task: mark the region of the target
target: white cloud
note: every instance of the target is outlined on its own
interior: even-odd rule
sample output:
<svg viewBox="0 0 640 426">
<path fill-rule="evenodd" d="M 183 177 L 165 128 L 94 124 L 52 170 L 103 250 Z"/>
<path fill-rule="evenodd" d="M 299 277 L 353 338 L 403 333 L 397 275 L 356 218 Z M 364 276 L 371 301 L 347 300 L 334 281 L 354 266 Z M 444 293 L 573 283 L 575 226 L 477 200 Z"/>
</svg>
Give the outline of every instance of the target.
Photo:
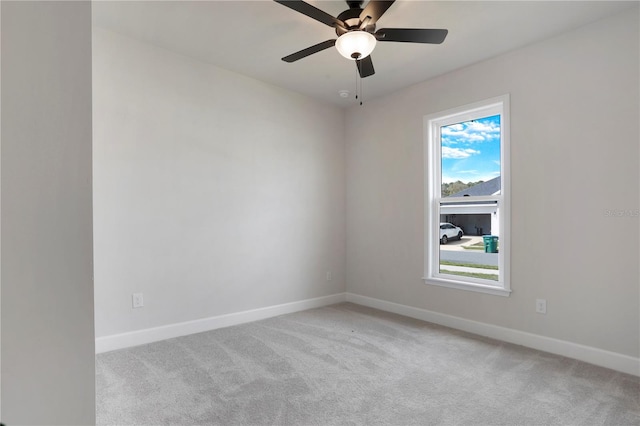
<svg viewBox="0 0 640 426">
<path fill-rule="evenodd" d="M 499 127 L 498 123 L 485 121 L 472 121 L 466 123 L 466 129 L 470 131 L 476 132 L 487 133 L 495 133 L 500 131 L 500 127 Z"/>
<path fill-rule="evenodd" d="M 454 148 L 443 146 L 442 149 L 442 158 L 455 159 L 464 159 L 474 155 L 480 154 L 480 151 L 472 149 L 466 149 Z"/>
<path fill-rule="evenodd" d="M 464 143 L 469 143 L 491 141 L 500 138 L 500 127 L 498 123 L 485 121 L 469 121 L 467 122 L 459 123 L 443 127 L 441 130 L 443 144 L 448 145 L 454 145 L 461 142 Z"/>
</svg>

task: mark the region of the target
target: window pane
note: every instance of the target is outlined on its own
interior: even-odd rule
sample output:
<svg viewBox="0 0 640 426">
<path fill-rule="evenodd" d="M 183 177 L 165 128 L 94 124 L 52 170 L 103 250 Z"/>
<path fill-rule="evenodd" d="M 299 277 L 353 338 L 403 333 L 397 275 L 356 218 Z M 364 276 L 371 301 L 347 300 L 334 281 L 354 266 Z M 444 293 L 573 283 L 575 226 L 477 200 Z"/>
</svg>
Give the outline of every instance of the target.
<svg viewBox="0 0 640 426">
<path fill-rule="evenodd" d="M 509 226 L 510 211 L 509 188 L 509 96 L 505 95 L 425 116 L 425 148 L 429 154 L 425 156 L 425 166 L 428 171 L 425 189 L 427 214 L 425 266 L 425 283 L 434 285 L 504 296 L 510 295 Z"/>
<path fill-rule="evenodd" d="M 452 197 L 498 195 L 501 190 L 500 178 L 501 172 L 500 138 L 501 132 L 500 114 L 440 127 L 441 139 L 441 197 Z"/>
<path fill-rule="evenodd" d="M 453 229 L 440 229 L 439 260 L 439 272 L 443 274 L 470 277 L 492 281 L 499 281 L 499 208 L 497 203 L 477 203 L 472 206 L 468 205 L 440 205 L 440 218 L 441 224 L 451 224 Z"/>
</svg>

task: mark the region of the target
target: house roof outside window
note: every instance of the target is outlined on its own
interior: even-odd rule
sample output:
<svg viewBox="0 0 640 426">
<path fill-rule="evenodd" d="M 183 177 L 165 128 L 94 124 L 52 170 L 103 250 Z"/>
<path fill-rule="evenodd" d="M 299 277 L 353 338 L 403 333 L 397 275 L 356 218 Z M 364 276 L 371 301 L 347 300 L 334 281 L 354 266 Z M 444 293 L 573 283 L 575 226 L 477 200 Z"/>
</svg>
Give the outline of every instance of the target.
<svg viewBox="0 0 640 426">
<path fill-rule="evenodd" d="M 499 176 L 495 178 L 450 195 L 449 197 L 479 196 L 484 196 L 495 195 L 499 193 L 501 189 L 501 177 Z"/>
</svg>

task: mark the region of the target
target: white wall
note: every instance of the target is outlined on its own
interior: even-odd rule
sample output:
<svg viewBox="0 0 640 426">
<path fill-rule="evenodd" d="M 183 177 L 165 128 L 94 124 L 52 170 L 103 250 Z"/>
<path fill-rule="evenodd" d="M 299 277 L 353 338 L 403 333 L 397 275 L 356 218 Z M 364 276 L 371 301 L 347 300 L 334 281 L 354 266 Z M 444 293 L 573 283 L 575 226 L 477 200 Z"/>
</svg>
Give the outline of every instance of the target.
<svg viewBox="0 0 640 426">
<path fill-rule="evenodd" d="M 346 122 L 347 162 L 347 292 L 586 345 L 634 357 L 639 357 L 640 318 L 638 217 L 606 217 L 605 210 L 637 210 L 639 206 L 639 48 L 638 11 L 625 14 L 585 26 L 574 31 L 436 78 L 395 94 L 348 110 Z M 511 93 L 512 247 L 512 295 L 507 298 L 426 285 L 423 281 L 424 217 L 423 116 L 507 93 Z M 548 314 L 535 314 L 535 298 L 547 298 Z"/>
<path fill-rule="evenodd" d="M 101 337 L 339 293 L 345 291 L 345 194 L 344 111 L 216 67 L 104 30 L 94 27 L 94 207 L 96 336 Z M 145 308 L 132 310 L 131 295 L 135 292 L 144 292 Z M 325 281 L 329 269 L 333 280 Z"/>
<path fill-rule="evenodd" d="M 95 422 L 95 389 L 92 264 L 91 141 L 91 2 L 12 2 L 2 1 L 2 33 L 1 95 L 2 111 L 1 148 L 1 308 L 2 362 L 1 369 L 2 421 L 7 425 L 30 424 L 91 424 Z"/>
</svg>

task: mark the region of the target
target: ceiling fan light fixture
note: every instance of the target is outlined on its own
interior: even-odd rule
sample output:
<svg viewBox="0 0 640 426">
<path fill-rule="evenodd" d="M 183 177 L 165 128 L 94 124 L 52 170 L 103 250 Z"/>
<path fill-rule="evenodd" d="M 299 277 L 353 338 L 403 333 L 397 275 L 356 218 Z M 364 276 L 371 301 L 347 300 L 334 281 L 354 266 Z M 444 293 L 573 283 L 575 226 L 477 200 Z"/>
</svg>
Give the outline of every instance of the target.
<svg viewBox="0 0 640 426">
<path fill-rule="evenodd" d="M 355 31 L 350 31 L 340 36 L 336 41 L 335 45 L 340 54 L 344 57 L 351 60 L 360 60 L 370 55 L 374 49 L 377 41 L 374 35 L 368 32 L 360 30 L 353 30 Z"/>
</svg>

